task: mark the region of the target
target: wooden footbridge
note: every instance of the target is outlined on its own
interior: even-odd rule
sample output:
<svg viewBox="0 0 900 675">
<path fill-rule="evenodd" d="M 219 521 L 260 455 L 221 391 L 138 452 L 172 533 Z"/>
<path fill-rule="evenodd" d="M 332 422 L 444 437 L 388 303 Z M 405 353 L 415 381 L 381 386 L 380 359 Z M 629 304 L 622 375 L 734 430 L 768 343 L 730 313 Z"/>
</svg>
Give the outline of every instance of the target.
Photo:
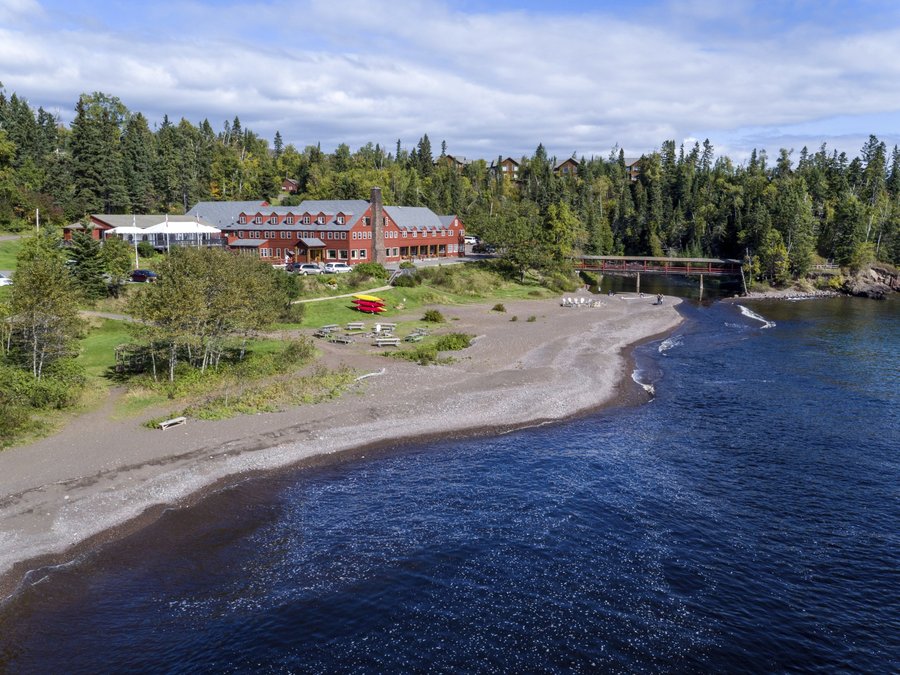
<svg viewBox="0 0 900 675">
<path fill-rule="evenodd" d="M 637 279 L 637 292 L 640 291 L 640 274 L 699 276 L 702 294 L 703 276 L 728 277 L 742 277 L 742 261 L 736 259 L 690 258 L 633 256 L 582 256 L 575 259 L 576 270 L 596 272 L 607 274 L 634 275 Z"/>
</svg>

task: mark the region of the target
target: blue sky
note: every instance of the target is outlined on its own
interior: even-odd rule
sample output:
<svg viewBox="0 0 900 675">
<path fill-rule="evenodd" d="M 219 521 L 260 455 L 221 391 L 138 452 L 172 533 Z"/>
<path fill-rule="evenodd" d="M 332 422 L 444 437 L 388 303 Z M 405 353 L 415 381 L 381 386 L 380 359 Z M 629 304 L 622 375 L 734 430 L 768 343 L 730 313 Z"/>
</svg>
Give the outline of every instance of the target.
<svg viewBox="0 0 900 675">
<path fill-rule="evenodd" d="M 104 91 L 158 123 L 164 114 L 196 123 L 207 117 L 216 129 L 237 115 L 245 126 L 270 139 L 278 129 L 286 141 L 299 147 L 320 142 L 326 150 L 346 141 L 353 149 L 371 140 L 392 148 L 399 137 L 407 147 L 427 132 L 436 148 L 445 139 L 450 152 L 471 157 L 531 154 L 539 141 L 556 157 L 606 155 L 616 144 L 632 156 L 657 148 L 666 138 L 689 144 L 708 137 L 719 152 L 741 161 L 754 148 L 818 148 L 823 141 L 854 156 L 871 132 L 891 145 L 900 143 L 900 3 L 879 1 L 794 0 L 759 2 L 748 0 L 661 0 L 540 2 L 536 0 L 283 0 L 267 2 L 234 2 L 219 0 L 163 0 L 150 4 L 110 0 L 0 0 L 0 80 L 7 89 L 70 120 L 75 101 L 81 92 Z"/>
</svg>

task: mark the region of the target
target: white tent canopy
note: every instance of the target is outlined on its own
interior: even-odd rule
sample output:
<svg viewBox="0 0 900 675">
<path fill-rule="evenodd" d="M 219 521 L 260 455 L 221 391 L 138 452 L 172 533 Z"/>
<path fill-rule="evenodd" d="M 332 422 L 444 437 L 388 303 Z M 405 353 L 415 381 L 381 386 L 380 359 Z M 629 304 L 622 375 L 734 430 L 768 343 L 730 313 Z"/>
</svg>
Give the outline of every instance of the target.
<svg viewBox="0 0 900 675">
<path fill-rule="evenodd" d="M 166 221 L 141 230 L 140 233 L 151 234 L 191 234 L 195 235 L 202 234 L 220 234 L 221 230 L 217 228 L 195 222 L 170 222 Z M 114 228 L 119 231 L 122 228 Z"/>
<path fill-rule="evenodd" d="M 119 227 L 111 228 L 105 232 L 105 235 L 113 234 L 120 235 L 137 235 L 142 234 L 146 231 L 141 228 L 133 226 L 121 226 Z"/>
</svg>

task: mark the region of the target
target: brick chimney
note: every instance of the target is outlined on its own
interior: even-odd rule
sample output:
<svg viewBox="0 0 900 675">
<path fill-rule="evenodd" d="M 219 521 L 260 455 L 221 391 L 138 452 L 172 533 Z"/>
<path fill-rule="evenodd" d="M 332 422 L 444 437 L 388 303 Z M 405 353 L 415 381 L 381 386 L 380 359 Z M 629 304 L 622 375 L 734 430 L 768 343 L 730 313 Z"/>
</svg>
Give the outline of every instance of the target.
<svg viewBox="0 0 900 675">
<path fill-rule="evenodd" d="M 386 261 L 386 252 L 384 230 L 384 217 L 382 195 L 380 187 L 373 187 L 371 190 L 371 195 L 370 199 L 373 231 L 373 254 L 374 262 L 384 264 Z"/>
</svg>

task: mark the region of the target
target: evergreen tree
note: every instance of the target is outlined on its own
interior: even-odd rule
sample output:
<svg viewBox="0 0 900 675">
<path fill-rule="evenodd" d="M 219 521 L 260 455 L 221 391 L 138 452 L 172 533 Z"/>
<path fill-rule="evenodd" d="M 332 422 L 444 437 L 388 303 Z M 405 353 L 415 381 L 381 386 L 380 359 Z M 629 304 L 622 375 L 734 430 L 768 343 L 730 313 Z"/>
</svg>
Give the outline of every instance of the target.
<svg viewBox="0 0 900 675">
<path fill-rule="evenodd" d="M 104 278 L 105 268 L 100 242 L 92 237 L 89 229 L 85 231 L 76 231 L 73 235 L 70 251 L 70 259 L 74 261 L 72 272 L 83 296 L 90 300 L 95 300 L 105 296 L 107 288 Z"/>
</svg>

